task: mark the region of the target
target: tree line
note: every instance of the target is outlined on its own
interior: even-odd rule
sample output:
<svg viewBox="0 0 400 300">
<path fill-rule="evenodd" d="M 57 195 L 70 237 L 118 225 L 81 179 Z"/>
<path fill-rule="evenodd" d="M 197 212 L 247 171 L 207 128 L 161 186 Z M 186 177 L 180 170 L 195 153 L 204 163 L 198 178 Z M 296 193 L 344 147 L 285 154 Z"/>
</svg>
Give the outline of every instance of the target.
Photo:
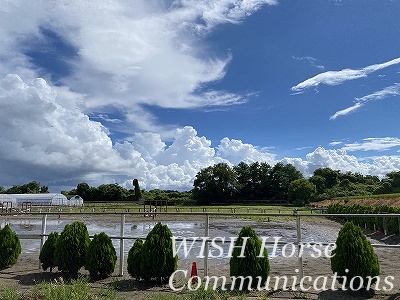
<svg viewBox="0 0 400 300">
<path fill-rule="evenodd" d="M 310 202 L 341 197 L 396 193 L 400 192 L 400 171 L 388 173 L 385 178 L 380 179 L 376 176 L 349 172 L 343 172 L 329 168 L 322 168 L 316 169 L 311 177 L 306 179 L 293 165 L 278 163 L 273 166 L 263 162 L 256 162 L 249 164 L 241 162 L 237 165 L 232 167 L 225 163 L 219 163 L 201 170 L 194 179 L 193 198 L 200 204 L 225 203 L 238 203 L 251 204 L 258 201 L 277 203 L 288 202 L 295 205 L 303 205 Z"/>
<path fill-rule="evenodd" d="M 88 202 L 96 202 L 100 201 L 109 202 L 136 202 L 141 199 L 150 200 L 167 200 L 173 204 L 180 204 L 192 200 L 192 195 L 190 191 L 184 191 L 184 192 L 173 190 L 165 190 L 155 189 L 147 191 L 140 188 L 138 179 L 133 180 L 134 189 L 127 189 L 117 183 L 109 184 L 103 184 L 97 187 L 90 186 L 86 182 L 82 182 L 77 185 L 77 188 L 69 191 L 62 191 L 63 194 L 68 195 L 78 195 Z"/>
<path fill-rule="evenodd" d="M 147 191 L 140 189 L 138 179 L 133 180 L 134 189 L 127 189 L 118 184 L 103 184 L 97 187 L 90 186 L 85 182 L 79 183 L 76 188 L 68 191 L 60 191 L 65 195 L 78 195 L 88 202 L 104 201 L 109 202 L 147 200 L 169 200 L 171 204 L 179 204 L 192 203 L 205 205 L 212 204 L 226 204 L 241 203 L 245 204 L 264 203 L 289 203 L 295 205 L 304 205 L 310 202 L 340 197 L 363 196 L 378 194 L 400 193 L 400 171 L 391 172 L 381 179 L 376 176 L 349 172 L 343 172 L 329 168 L 322 168 L 316 169 L 311 177 L 307 178 L 291 164 L 278 163 L 272 166 L 264 162 L 255 162 L 248 164 L 241 161 L 238 165 L 232 166 L 225 163 L 220 163 L 201 169 L 195 177 L 192 190 L 188 191 L 165 190 L 155 189 Z M 48 193 L 48 187 L 41 185 L 36 181 L 21 185 L 15 185 L 8 189 L 0 187 L 0 193 Z"/>
<path fill-rule="evenodd" d="M 6 190 L 4 187 L 0 186 L 0 194 L 19 194 L 40 193 L 49 193 L 49 191 L 48 186 L 40 186 L 40 182 L 34 181 L 29 182 L 29 183 L 21 185 L 14 185 Z"/>
</svg>

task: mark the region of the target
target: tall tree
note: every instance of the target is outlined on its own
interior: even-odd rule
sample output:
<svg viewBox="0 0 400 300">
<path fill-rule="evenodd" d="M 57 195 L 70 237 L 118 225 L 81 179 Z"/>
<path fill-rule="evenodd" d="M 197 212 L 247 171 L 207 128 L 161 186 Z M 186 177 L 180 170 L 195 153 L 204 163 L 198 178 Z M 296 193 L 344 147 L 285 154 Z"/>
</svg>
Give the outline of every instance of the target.
<svg viewBox="0 0 400 300">
<path fill-rule="evenodd" d="M 318 175 L 323 177 L 324 179 L 325 177 L 325 188 L 327 188 L 329 189 L 339 183 L 339 179 L 340 171 L 331 169 L 332 168 L 325 167 L 327 168 L 321 168 L 317 169 L 314 171 L 314 175 Z"/>
<path fill-rule="evenodd" d="M 297 206 L 303 206 L 313 200 L 314 197 L 316 192 L 316 188 L 314 184 L 307 180 L 303 178 L 302 178 L 294 180 L 290 184 L 288 190 L 288 196 L 289 202 Z"/>
<path fill-rule="evenodd" d="M 201 170 L 196 176 L 194 182 L 193 197 L 200 203 L 206 204 L 222 202 L 227 202 L 236 198 L 238 184 L 236 174 L 233 170 L 228 164 L 224 163 L 220 163 L 206 168 Z"/>
<path fill-rule="evenodd" d="M 86 182 L 82 182 L 77 185 L 77 189 L 76 190 L 78 195 L 82 197 L 83 199 L 87 200 L 87 198 L 90 198 L 90 187 Z"/>
<path fill-rule="evenodd" d="M 141 197 L 141 191 L 139 185 L 138 179 L 133 179 L 134 193 L 134 199 L 135 201 L 139 201 Z"/>
<path fill-rule="evenodd" d="M 297 179 L 304 178 L 300 171 L 297 170 L 293 165 L 289 164 L 285 165 L 281 163 L 277 163 L 272 169 L 271 172 L 270 189 L 271 187 L 270 194 L 272 199 L 283 200 L 288 200 L 287 194 L 289 186 L 291 182 Z"/>
</svg>

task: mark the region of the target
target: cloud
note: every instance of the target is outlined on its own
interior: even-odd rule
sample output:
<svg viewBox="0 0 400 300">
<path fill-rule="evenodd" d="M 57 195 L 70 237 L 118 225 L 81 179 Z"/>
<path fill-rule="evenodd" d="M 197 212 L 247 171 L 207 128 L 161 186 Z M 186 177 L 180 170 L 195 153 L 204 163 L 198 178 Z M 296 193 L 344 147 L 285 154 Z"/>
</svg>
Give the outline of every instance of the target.
<svg viewBox="0 0 400 300">
<path fill-rule="evenodd" d="M 178 8 L 174 17 L 177 21 L 190 28 L 192 28 L 196 31 L 202 33 L 210 31 L 214 27 L 220 24 L 227 23 L 237 24 L 245 18 L 258 10 L 264 5 L 274 5 L 278 4 L 278 0 L 255 0 L 251 1 L 245 0 L 238 1 L 226 0 L 216 0 L 218 1 L 210 0 L 201 1 L 195 0 L 185 0 L 183 1 L 179 1 L 175 4 Z M 187 20 L 198 20 L 195 22 L 187 22 Z"/>
<path fill-rule="evenodd" d="M 343 172 L 349 171 L 354 173 L 357 172 L 366 175 L 375 175 L 381 178 L 385 177 L 387 173 L 398 170 L 400 167 L 400 156 L 383 156 L 360 159 L 355 156 L 348 154 L 346 150 L 340 149 L 326 149 L 322 147 L 318 147 L 314 151 L 307 154 L 305 160 L 300 158 L 286 158 L 282 159 L 282 163 L 291 163 L 306 176 L 311 176 L 316 169 L 326 167 Z"/>
<path fill-rule="evenodd" d="M 273 165 L 277 162 L 276 155 L 266 151 L 261 150 L 250 144 L 244 143 L 240 140 L 230 139 L 226 137 L 221 140 L 220 144 L 217 148 L 217 155 L 229 161 L 234 164 L 237 164 L 242 161 L 249 163 L 257 161 L 260 162 L 266 162 Z"/>
<path fill-rule="evenodd" d="M 396 58 L 387 62 L 379 64 L 375 64 L 361 69 L 344 69 L 340 71 L 329 71 L 321 73 L 300 83 L 290 89 L 295 92 L 299 92 L 312 87 L 316 87 L 321 84 L 332 85 L 338 85 L 343 83 L 347 81 L 367 77 L 367 75 L 371 73 L 400 63 L 400 58 Z"/>
<path fill-rule="evenodd" d="M 22 80 L 29 82 L 40 76 L 50 83 L 55 74 L 48 66 L 39 62 L 32 53 L 36 51 L 45 51 L 40 55 L 59 53 L 66 47 L 73 53 L 69 56 L 54 55 L 60 64 L 68 66 L 69 73 L 57 80 L 57 86 L 73 93 L 81 100 L 76 103 L 86 114 L 101 110 L 103 115 L 108 115 L 107 106 L 121 106 L 127 117 L 125 121 L 132 121 L 130 130 L 147 131 L 162 127 L 157 120 L 145 107 L 150 105 L 165 108 L 195 108 L 240 105 L 249 100 L 252 94 L 242 95 L 223 90 L 213 90 L 206 87 L 209 84 L 222 79 L 232 58 L 229 54 L 218 56 L 210 52 L 204 41 L 204 36 L 217 25 L 225 23 L 236 24 L 266 5 L 277 5 L 277 0 L 197 0 L 187 0 L 168 2 L 137 0 L 133 8 L 131 2 L 112 0 L 105 2 L 68 0 L 60 2 L 38 1 L 30 3 L 20 0 L 3 2 L 0 12 L 0 37 L 2 41 L 0 52 L 0 77 L 10 73 L 18 74 Z M 57 48 L 49 49 L 49 44 Z"/>
<path fill-rule="evenodd" d="M 359 143 L 349 143 L 344 145 L 341 149 L 347 151 L 383 151 L 388 150 L 395 147 L 400 147 L 400 138 L 390 137 L 385 137 L 383 138 L 367 138 L 363 139 L 363 141 Z"/>
<path fill-rule="evenodd" d="M 342 110 L 338 111 L 333 115 L 329 118 L 332 120 L 336 120 L 335 119 L 340 116 L 344 116 L 354 112 L 358 110 L 366 104 L 367 102 L 377 100 L 381 100 L 391 96 L 396 96 L 400 95 L 400 83 L 396 83 L 393 85 L 385 88 L 381 90 L 365 96 L 360 98 L 355 98 L 355 103 L 354 105 Z"/>
<path fill-rule="evenodd" d="M 322 70 L 323 70 L 326 68 L 322 65 L 318 64 L 318 60 L 312 57 L 308 56 L 298 57 L 292 56 L 293 59 L 300 61 L 307 61 L 312 66 Z"/>
<path fill-rule="evenodd" d="M 336 146 L 341 144 L 344 142 L 338 141 L 332 141 L 334 142 L 330 142 L 329 145 L 332 146 Z"/>
<path fill-rule="evenodd" d="M 347 115 L 356 111 L 362 107 L 363 105 L 363 103 L 357 102 L 352 106 L 342 110 L 338 111 L 333 115 L 330 118 L 330 120 L 334 120 L 338 117 Z"/>
<path fill-rule="evenodd" d="M 0 150 L 1 155 L 2 179 L 8 182 L 7 174 L 19 171 L 13 168 L 12 161 L 16 166 L 25 166 L 34 173 L 41 174 L 49 174 L 50 170 L 60 176 L 67 176 L 76 170 L 84 170 L 87 166 L 91 166 L 90 171 L 103 171 L 111 168 L 113 164 L 119 166 L 118 155 L 112 147 L 112 143 L 107 134 L 107 130 L 99 123 L 90 121 L 88 117 L 79 111 L 62 107 L 59 102 L 64 103 L 63 93 L 59 94 L 42 79 L 37 79 L 27 85 L 18 75 L 7 75 L 0 83 L 0 126 L 2 146 Z M 24 177 L 24 169 L 21 167 L 21 176 Z"/>
<path fill-rule="evenodd" d="M 238 140 L 225 137 L 215 147 L 206 136 L 199 136 L 195 128 L 188 126 L 175 129 L 171 134 L 171 141 L 167 144 L 160 133 L 144 132 L 132 134 L 128 140 L 113 143 L 108 130 L 101 123 L 91 120 L 88 116 L 72 106 L 68 109 L 59 103 L 71 103 L 63 97 L 70 95 L 64 91 L 58 94 L 58 87 L 51 87 L 44 79 L 37 79 L 31 82 L 25 82 L 17 75 L 9 74 L 0 81 L 0 166 L 1 170 L 0 181 L 5 185 L 21 184 L 34 180 L 51 187 L 52 191 L 72 188 L 84 181 L 94 186 L 106 183 L 118 183 L 128 188 L 132 188 L 132 179 L 137 177 L 144 189 L 167 189 L 190 190 L 197 173 L 202 169 L 220 162 L 224 162 L 235 165 L 242 161 L 249 163 L 257 161 L 273 165 L 279 161 L 292 164 L 307 176 L 317 168 L 324 167 L 381 176 L 400 168 L 400 156 L 381 156 L 361 160 L 347 152 L 359 150 L 387 150 L 400 146 L 400 139 L 395 137 L 377 138 L 366 138 L 360 143 L 348 143 L 336 150 L 327 150 L 321 147 L 306 155 L 305 159 L 299 158 L 286 158 L 279 160 L 277 155 L 269 150 Z"/>
<path fill-rule="evenodd" d="M 0 181 L 4 184 L 17 184 L 37 180 L 46 185 L 55 186 L 75 185 L 80 182 L 85 181 L 95 186 L 104 183 L 119 183 L 131 187 L 132 178 L 138 178 L 144 188 L 183 189 L 191 189 L 195 175 L 203 168 L 221 162 L 229 163 L 229 159 L 255 161 L 272 161 L 274 156 L 251 145 L 235 140 L 223 139 L 220 145 L 214 148 L 206 137 L 199 137 L 195 128 L 188 126 L 175 129 L 171 134 L 172 143 L 168 146 L 159 133 L 144 132 L 133 134 L 128 140 L 113 143 L 106 128 L 100 123 L 94 121 L 75 108 L 66 108 L 59 104 L 69 102 L 64 100 L 65 92 L 58 94 L 58 89 L 52 87 L 43 79 L 37 79 L 30 83 L 26 83 L 17 75 L 10 74 L 0 81 L 0 136 L 2 147 L 0 147 L 0 167 L 2 171 Z"/>
</svg>

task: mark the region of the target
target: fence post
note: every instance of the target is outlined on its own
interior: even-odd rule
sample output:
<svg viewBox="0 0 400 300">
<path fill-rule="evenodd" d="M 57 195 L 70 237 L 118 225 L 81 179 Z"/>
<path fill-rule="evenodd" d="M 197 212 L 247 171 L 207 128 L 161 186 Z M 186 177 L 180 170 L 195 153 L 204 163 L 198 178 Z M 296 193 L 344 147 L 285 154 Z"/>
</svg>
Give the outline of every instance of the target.
<svg viewBox="0 0 400 300">
<path fill-rule="evenodd" d="M 385 237 L 387 234 L 387 226 L 385 217 L 383 217 L 383 230 Z"/>
<path fill-rule="evenodd" d="M 205 237 L 207 237 L 207 240 L 205 244 L 204 265 L 204 276 L 208 276 L 208 264 L 209 248 L 209 244 L 208 240 L 209 236 L 209 215 L 207 214 L 205 214 Z"/>
<path fill-rule="evenodd" d="M 124 232 L 125 218 L 125 214 L 122 213 L 121 215 L 120 232 L 120 256 L 119 275 L 122 276 L 123 276 L 124 260 Z"/>
<path fill-rule="evenodd" d="M 399 233 L 400 235 L 400 217 L 396 218 L 398 219 Z"/>
<path fill-rule="evenodd" d="M 302 278 L 304 277 L 303 270 L 303 263 L 302 256 L 299 255 L 300 254 L 301 244 L 301 229 L 300 214 L 299 216 L 296 210 L 294 212 L 296 216 L 296 220 L 297 236 L 298 253 L 298 258 L 299 272 L 300 278 Z"/>
<path fill-rule="evenodd" d="M 42 217 L 42 221 L 41 236 L 40 251 L 41 251 L 45 242 L 46 238 L 45 238 L 47 222 L 47 214 L 44 214 Z M 41 268 L 41 264 L 39 260 L 39 269 Z"/>
</svg>

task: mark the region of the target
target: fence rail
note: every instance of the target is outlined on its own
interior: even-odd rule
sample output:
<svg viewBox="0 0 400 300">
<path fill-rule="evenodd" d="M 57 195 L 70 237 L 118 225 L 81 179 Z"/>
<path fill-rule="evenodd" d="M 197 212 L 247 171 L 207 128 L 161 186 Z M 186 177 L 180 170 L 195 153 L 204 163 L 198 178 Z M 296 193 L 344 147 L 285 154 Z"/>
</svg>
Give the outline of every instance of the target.
<svg viewBox="0 0 400 300">
<path fill-rule="evenodd" d="M 298 210 L 292 210 L 291 213 L 269 213 L 265 212 L 257 213 L 244 213 L 233 210 L 230 212 L 197 212 L 192 210 L 183 213 L 182 211 L 176 212 L 157 212 L 156 215 L 171 215 L 178 216 L 177 221 L 179 221 L 179 216 L 203 216 L 204 220 L 204 237 L 208 237 L 205 242 L 204 257 L 204 276 L 208 276 L 209 245 L 211 241 L 209 237 L 210 227 L 210 217 L 259 217 L 263 218 L 276 217 L 292 217 L 296 219 L 296 241 L 295 244 L 300 252 L 301 246 L 307 243 L 302 240 L 301 231 L 301 218 L 329 217 L 334 218 L 346 217 L 389 218 L 398 218 L 400 228 L 400 214 L 339 214 L 313 213 L 314 209 L 309 213 L 303 213 Z M 143 215 L 143 211 L 132 212 L 128 211 L 122 212 L 101 212 L 91 211 L 67 212 L 61 210 L 55 211 L 50 210 L 46 212 L 41 211 L 33 212 L 27 212 L 19 214 L 11 213 L 0 213 L 1 217 L 8 217 L 41 216 L 41 234 L 18 234 L 19 239 L 40 239 L 40 250 L 41 250 L 48 235 L 46 231 L 48 216 L 64 216 L 68 215 L 75 216 L 77 215 L 82 216 L 107 215 L 119 216 L 120 221 L 120 234 L 116 236 L 110 236 L 110 239 L 120 240 L 119 267 L 119 274 L 121 277 L 124 273 L 124 240 L 134 240 L 140 237 L 130 237 L 124 236 L 126 216 Z M 303 277 L 303 263 L 302 256 L 298 256 L 298 263 L 299 275 Z M 372 244 L 373 247 L 400 248 L 400 245 L 380 244 Z M 325 245 L 335 243 L 335 241 L 331 241 L 320 244 Z M 285 244 L 290 242 L 280 240 L 279 244 Z M 272 244 L 275 242 L 266 242 L 266 244 Z M 308 211 L 311 209 L 305 209 Z"/>
</svg>

